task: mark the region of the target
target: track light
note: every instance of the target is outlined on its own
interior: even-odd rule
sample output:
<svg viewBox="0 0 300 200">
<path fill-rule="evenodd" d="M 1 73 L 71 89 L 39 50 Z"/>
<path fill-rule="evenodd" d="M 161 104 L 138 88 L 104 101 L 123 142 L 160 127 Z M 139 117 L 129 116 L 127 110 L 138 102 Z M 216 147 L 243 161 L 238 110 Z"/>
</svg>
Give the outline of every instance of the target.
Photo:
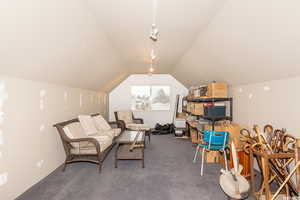
<svg viewBox="0 0 300 200">
<path fill-rule="evenodd" d="M 152 24 L 152 26 L 150 34 L 150 39 L 154 41 L 155 43 L 158 39 L 158 35 L 159 33 L 158 29 L 155 24 Z"/>
</svg>

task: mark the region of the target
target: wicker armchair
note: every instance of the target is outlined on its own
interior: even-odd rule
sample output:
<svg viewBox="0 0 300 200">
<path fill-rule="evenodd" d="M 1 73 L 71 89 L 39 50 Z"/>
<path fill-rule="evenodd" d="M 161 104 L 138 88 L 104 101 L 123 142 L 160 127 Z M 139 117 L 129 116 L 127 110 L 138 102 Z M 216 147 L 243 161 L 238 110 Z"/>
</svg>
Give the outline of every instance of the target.
<svg viewBox="0 0 300 200">
<path fill-rule="evenodd" d="M 94 163 L 99 165 L 99 173 L 101 173 L 102 164 L 107 155 L 110 151 L 115 143 L 115 139 L 119 136 L 114 136 L 106 135 L 106 132 L 100 132 L 94 135 L 86 135 L 78 119 L 73 119 L 68 121 L 62 122 L 54 125 L 57 129 L 62 141 L 63 146 L 66 154 L 66 157 L 62 171 L 65 171 L 67 164 L 78 162 L 89 162 Z M 108 122 L 113 127 L 120 127 L 119 122 Z M 97 114 L 91 116 L 97 116 Z M 121 132 L 123 131 L 121 128 Z"/>
<path fill-rule="evenodd" d="M 144 120 L 141 118 L 135 118 L 132 111 L 116 111 L 114 113 L 116 121 L 117 122 L 120 124 L 119 127 L 120 128 L 127 130 L 140 130 L 145 131 L 145 135 L 148 136 L 150 143 L 151 137 L 151 131 L 150 127 L 146 124 L 144 124 Z"/>
</svg>

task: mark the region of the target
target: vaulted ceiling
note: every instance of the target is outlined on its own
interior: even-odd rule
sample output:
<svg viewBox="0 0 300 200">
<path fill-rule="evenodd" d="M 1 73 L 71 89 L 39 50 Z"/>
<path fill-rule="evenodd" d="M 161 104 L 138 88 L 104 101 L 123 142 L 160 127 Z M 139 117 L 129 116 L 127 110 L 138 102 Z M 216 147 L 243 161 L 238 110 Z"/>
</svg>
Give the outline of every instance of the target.
<svg viewBox="0 0 300 200">
<path fill-rule="evenodd" d="M 11 0 L 1 3 L 0 12 L 1 33 L 0 38 L 0 74 L 22 78 L 83 88 L 108 91 L 130 74 L 137 73 L 147 73 L 152 45 L 148 37 L 152 21 L 152 0 L 29 0 L 25 1 Z M 300 4 L 299 0 L 254 0 L 248 1 L 230 0 L 157 0 L 157 24 L 160 31 L 160 37 L 154 48 L 158 56 L 158 65 L 155 69 L 155 73 L 170 73 L 187 86 L 198 84 L 211 80 L 227 81 L 231 84 L 243 84 L 300 75 L 300 55 L 300 14 L 298 10 Z"/>
</svg>

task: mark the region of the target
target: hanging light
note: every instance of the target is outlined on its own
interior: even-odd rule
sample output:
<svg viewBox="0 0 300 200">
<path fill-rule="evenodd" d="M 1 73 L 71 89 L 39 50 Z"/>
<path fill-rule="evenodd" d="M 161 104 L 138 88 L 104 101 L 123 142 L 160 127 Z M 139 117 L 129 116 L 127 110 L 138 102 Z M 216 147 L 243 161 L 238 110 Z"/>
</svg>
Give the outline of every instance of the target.
<svg viewBox="0 0 300 200">
<path fill-rule="evenodd" d="M 152 61 L 154 61 L 157 57 L 157 56 L 154 51 L 154 49 L 151 49 L 151 51 L 150 56 Z"/>
<path fill-rule="evenodd" d="M 149 72 L 152 73 L 154 72 L 154 68 L 152 66 L 149 68 Z"/>
<path fill-rule="evenodd" d="M 158 29 L 155 24 L 152 24 L 152 26 L 150 34 L 150 39 L 155 42 L 158 40 L 158 36 L 159 32 Z"/>
<path fill-rule="evenodd" d="M 147 74 L 152 75 L 154 71 L 153 63 L 152 59 L 151 61 L 149 71 L 149 73 Z"/>
</svg>

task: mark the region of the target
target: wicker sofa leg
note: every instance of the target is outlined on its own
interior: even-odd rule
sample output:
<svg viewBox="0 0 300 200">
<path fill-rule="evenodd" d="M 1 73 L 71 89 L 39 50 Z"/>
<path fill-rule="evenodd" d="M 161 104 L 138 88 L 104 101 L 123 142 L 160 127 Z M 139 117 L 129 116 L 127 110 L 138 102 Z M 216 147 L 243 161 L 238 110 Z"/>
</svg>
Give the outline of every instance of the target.
<svg viewBox="0 0 300 200">
<path fill-rule="evenodd" d="M 66 169 L 66 167 L 67 165 L 69 160 L 69 156 L 67 156 L 64 163 L 62 170 L 64 173 Z"/>
<path fill-rule="evenodd" d="M 102 162 L 103 164 L 102 159 L 101 153 L 100 155 L 98 155 L 99 169 L 99 174 L 101 174 L 102 168 Z"/>
</svg>

